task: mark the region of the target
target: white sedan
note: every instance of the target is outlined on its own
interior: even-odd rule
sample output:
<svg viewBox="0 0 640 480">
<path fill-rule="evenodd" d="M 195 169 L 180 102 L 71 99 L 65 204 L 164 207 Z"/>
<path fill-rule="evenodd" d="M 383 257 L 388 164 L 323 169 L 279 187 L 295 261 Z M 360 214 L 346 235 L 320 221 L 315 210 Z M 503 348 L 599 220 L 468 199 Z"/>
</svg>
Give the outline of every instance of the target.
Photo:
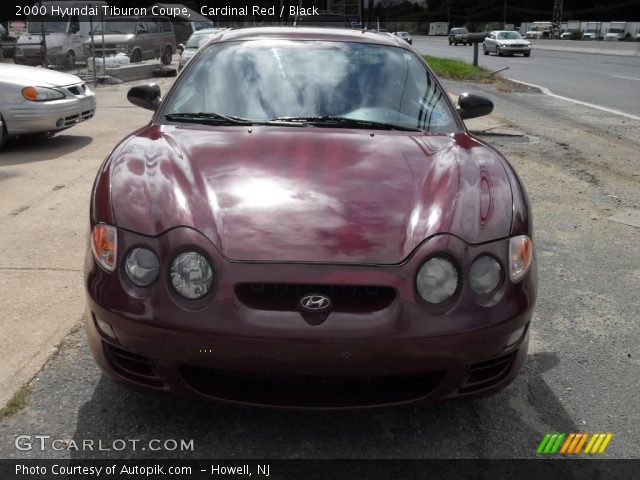
<svg viewBox="0 0 640 480">
<path fill-rule="evenodd" d="M 205 44 L 208 39 L 226 29 L 221 28 L 209 28 L 198 30 L 191 35 L 188 40 L 186 45 L 179 44 L 178 49 L 180 53 L 179 64 L 179 72 L 184 67 L 189 60 L 193 57 L 200 47 Z"/>
<path fill-rule="evenodd" d="M 96 107 L 95 95 L 81 79 L 73 75 L 41 68 L 4 63 L 0 63 L 0 149 L 8 138 L 26 134 L 56 132 L 69 128 L 94 116 Z"/>
<path fill-rule="evenodd" d="M 513 31 L 492 31 L 485 39 L 483 43 L 483 52 L 486 56 L 490 53 L 494 53 L 499 56 L 506 55 L 521 54 L 528 58 L 531 54 L 531 43 L 520 35 L 520 33 Z"/>
</svg>

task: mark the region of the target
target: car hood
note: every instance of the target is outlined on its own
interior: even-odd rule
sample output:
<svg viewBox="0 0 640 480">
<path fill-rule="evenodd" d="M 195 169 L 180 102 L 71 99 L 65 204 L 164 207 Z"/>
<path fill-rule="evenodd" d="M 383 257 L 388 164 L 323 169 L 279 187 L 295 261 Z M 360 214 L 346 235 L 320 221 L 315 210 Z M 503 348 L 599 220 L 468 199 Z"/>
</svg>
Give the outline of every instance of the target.
<svg viewBox="0 0 640 480">
<path fill-rule="evenodd" d="M 205 235 L 227 258 L 237 260 L 336 262 L 386 264 L 401 263 L 424 240 L 439 233 L 451 233 L 471 243 L 480 243 L 508 236 L 512 218 L 512 195 L 506 172 L 498 153 L 466 134 L 426 135 L 408 132 L 353 130 L 282 127 L 205 127 L 197 125 L 173 126 L 151 125 L 128 138 L 112 155 L 110 162 L 112 215 L 117 226 L 153 237 L 176 226 L 191 226 Z"/>
<path fill-rule="evenodd" d="M 197 53 L 198 49 L 199 48 L 195 48 L 189 47 L 187 49 L 186 47 L 181 56 L 185 59 L 189 59 L 191 58 Z"/>
<path fill-rule="evenodd" d="M 42 39 L 42 35 L 37 33 L 28 33 L 20 36 L 17 40 L 18 46 L 24 47 L 28 47 L 40 49 L 41 48 L 39 44 Z M 62 45 L 67 36 L 67 33 L 57 32 L 50 32 L 45 34 L 48 46 L 55 46 Z"/>
<path fill-rule="evenodd" d="M 70 74 L 42 68 L 3 63 L 0 66 L 0 79 L 9 80 L 18 84 L 54 87 L 59 86 L 65 86 L 83 82 L 79 77 Z"/>
<path fill-rule="evenodd" d="M 521 38 L 522 39 L 498 39 L 497 42 L 501 44 L 509 45 L 518 44 L 529 44 L 530 42 L 525 39 Z"/>
</svg>

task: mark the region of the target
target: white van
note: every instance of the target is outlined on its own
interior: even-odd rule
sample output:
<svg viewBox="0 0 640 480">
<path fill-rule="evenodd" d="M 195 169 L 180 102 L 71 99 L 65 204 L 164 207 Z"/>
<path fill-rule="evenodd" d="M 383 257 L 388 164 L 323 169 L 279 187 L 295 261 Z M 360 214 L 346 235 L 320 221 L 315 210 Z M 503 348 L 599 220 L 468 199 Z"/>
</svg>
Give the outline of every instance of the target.
<svg viewBox="0 0 640 480">
<path fill-rule="evenodd" d="M 95 25 L 100 22 L 100 15 L 89 16 L 96 12 L 102 12 L 102 7 L 107 5 L 107 1 L 92 0 L 90 1 L 55 1 L 42 3 L 46 10 L 36 15 L 27 15 L 27 33 L 22 35 L 18 40 L 14 60 L 16 64 L 31 65 L 37 65 L 42 64 L 42 31 L 44 30 L 46 42 L 46 48 L 48 64 L 73 69 L 76 62 L 84 60 L 84 53 L 83 44 L 90 36 L 91 24 Z M 57 13 L 65 11 L 75 13 L 70 15 L 61 15 Z"/>
</svg>

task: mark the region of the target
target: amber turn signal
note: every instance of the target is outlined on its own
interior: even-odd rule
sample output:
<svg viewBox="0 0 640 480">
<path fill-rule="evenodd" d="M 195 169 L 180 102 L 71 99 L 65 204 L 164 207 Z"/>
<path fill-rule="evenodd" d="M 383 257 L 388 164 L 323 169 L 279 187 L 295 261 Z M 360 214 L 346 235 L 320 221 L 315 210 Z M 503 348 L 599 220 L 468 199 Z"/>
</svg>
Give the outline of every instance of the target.
<svg viewBox="0 0 640 480">
<path fill-rule="evenodd" d="M 117 231 L 115 227 L 103 224 L 98 224 L 94 226 L 91 235 L 91 247 L 94 258 L 99 265 L 107 271 L 111 272 L 115 269 L 117 250 Z"/>
</svg>

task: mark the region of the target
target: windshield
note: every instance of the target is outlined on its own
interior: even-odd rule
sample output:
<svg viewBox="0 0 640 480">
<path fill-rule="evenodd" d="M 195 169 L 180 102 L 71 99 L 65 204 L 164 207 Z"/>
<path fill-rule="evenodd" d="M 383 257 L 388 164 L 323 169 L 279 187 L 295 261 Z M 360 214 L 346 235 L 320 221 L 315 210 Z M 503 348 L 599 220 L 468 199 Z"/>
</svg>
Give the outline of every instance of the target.
<svg viewBox="0 0 640 480">
<path fill-rule="evenodd" d="M 440 90 L 421 62 L 409 52 L 400 48 L 359 43 L 311 41 L 264 40 L 222 43 L 208 47 L 198 56 L 195 64 L 185 72 L 166 104 L 163 114 L 180 113 L 213 113 L 259 121 L 264 121 L 284 117 L 345 117 L 349 119 L 392 124 L 440 132 L 450 132 L 459 130 L 446 99 L 446 93 Z"/>
<path fill-rule="evenodd" d="M 50 17 L 44 16 L 37 20 L 31 20 L 27 22 L 27 29 L 28 33 L 37 34 L 41 33 L 44 26 L 45 33 L 66 33 L 67 25 L 68 22 L 66 17 Z"/>
<path fill-rule="evenodd" d="M 198 48 L 203 44 L 204 44 L 207 39 L 213 35 L 215 35 L 215 33 L 209 33 L 205 34 L 195 34 L 190 37 L 186 46 L 186 48 Z"/>
<path fill-rule="evenodd" d="M 110 19 L 105 18 L 105 22 L 97 23 L 94 30 L 94 34 L 102 34 L 104 29 L 104 34 L 136 34 L 136 20 L 122 21 L 118 21 Z"/>
<path fill-rule="evenodd" d="M 499 39 L 522 39 L 521 35 L 517 32 L 501 32 L 497 35 Z"/>
<path fill-rule="evenodd" d="M 609 33 L 622 33 L 625 31 L 621 28 L 611 28 L 609 31 Z"/>
</svg>

